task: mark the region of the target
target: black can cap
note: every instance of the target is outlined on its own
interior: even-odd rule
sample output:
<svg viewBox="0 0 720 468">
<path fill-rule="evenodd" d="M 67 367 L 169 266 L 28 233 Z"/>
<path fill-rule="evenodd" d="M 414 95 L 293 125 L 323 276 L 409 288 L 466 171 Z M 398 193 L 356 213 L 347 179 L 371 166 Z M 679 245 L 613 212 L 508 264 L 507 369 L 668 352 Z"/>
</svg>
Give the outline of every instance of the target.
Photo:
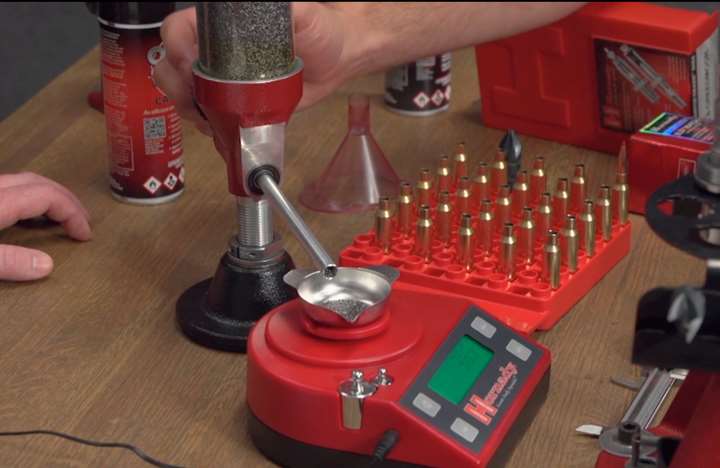
<svg viewBox="0 0 720 468">
<path fill-rule="evenodd" d="M 170 14 L 175 11 L 175 2 L 98 2 L 97 9 L 97 15 L 101 19 L 111 23 L 140 25 L 145 24 L 151 24 L 161 22 Z"/>
</svg>

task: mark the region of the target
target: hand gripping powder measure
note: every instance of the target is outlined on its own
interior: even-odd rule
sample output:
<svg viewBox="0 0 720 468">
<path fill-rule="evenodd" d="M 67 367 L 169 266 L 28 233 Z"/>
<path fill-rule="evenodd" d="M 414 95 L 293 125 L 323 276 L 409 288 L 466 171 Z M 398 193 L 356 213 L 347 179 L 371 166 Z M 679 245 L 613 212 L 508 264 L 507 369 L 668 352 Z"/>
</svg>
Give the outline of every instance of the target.
<svg viewBox="0 0 720 468">
<path fill-rule="evenodd" d="M 98 20 L 100 24 L 103 99 L 106 121 L 111 191 L 114 197 L 123 201 L 140 204 L 160 204 L 177 198 L 184 190 L 185 172 L 183 164 L 182 133 L 181 121 L 172 102 L 155 84 L 153 77 L 155 66 L 166 56 L 160 35 L 162 20 L 176 8 L 174 2 L 98 2 Z"/>
<path fill-rule="evenodd" d="M 426 58 L 389 70 L 386 74 L 384 100 L 389 109 L 400 114 L 414 116 L 428 116 L 448 109 L 451 95 L 451 53 L 447 53 Z"/>
</svg>

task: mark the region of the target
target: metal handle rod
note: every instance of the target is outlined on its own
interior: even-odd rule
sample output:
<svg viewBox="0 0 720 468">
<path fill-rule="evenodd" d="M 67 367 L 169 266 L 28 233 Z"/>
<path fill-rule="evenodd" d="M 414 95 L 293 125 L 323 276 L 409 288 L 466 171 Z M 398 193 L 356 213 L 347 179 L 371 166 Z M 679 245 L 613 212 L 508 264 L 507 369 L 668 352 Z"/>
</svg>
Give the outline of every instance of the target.
<svg viewBox="0 0 720 468">
<path fill-rule="evenodd" d="M 333 260 L 292 205 L 279 188 L 270 174 L 262 174 L 257 178 L 257 183 L 264 193 L 272 199 L 276 207 L 284 217 L 287 222 L 312 258 L 318 267 L 322 269 L 325 275 L 331 277 L 335 274 L 337 267 Z"/>
<path fill-rule="evenodd" d="M 654 368 L 647 376 L 641 387 L 622 418 L 621 422 L 632 422 L 636 423 L 644 430 L 651 424 L 660 407 L 673 385 L 674 379 L 668 371 Z"/>
</svg>

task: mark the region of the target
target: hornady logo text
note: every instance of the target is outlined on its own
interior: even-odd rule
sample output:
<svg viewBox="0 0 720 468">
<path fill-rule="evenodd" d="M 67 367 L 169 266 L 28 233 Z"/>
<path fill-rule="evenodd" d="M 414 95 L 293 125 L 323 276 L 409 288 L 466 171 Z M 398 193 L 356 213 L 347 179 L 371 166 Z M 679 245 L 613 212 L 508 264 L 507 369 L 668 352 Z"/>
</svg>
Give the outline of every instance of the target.
<svg viewBox="0 0 720 468">
<path fill-rule="evenodd" d="M 464 411 L 480 422 L 488 426 L 497 412 L 497 409 L 494 404 L 500 394 L 507 385 L 510 380 L 518 373 L 518 369 L 512 362 L 508 362 L 504 367 L 500 367 L 500 375 L 484 399 L 474 394 L 470 399 L 469 403 L 465 406 Z"/>
</svg>

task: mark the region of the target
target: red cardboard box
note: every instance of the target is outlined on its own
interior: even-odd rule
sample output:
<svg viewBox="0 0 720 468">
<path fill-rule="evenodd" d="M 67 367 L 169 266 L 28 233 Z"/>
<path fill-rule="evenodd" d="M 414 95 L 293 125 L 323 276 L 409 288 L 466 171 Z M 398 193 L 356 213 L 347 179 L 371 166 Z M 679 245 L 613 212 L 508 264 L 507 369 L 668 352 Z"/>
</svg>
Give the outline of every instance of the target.
<svg viewBox="0 0 720 468">
<path fill-rule="evenodd" d="M 589 4 L 574 14 L 552 25 L 503 40 L 477 46 L 476 53 L 484 125 L 503 129 L 512 128 L 521 133 L 616 154 L 622 142 L 661 112 L 671 112 L 706 119 L 713 119 L 717 79 L 718 15 L 642 3 L 598 3 Z"/>
<path fill-rule="evenodd" d="M 628 181 L 630 188 L 629 210 L 635 213 L 644 214 L 648 197 L 661 186 L 693 171 L 697 157 L 711 147 L 714 138 L 712 126 L 700 120 L 675 114 L 663 113 L 648 124 L 630 138 L 628 148 Z"/>
</svg>

